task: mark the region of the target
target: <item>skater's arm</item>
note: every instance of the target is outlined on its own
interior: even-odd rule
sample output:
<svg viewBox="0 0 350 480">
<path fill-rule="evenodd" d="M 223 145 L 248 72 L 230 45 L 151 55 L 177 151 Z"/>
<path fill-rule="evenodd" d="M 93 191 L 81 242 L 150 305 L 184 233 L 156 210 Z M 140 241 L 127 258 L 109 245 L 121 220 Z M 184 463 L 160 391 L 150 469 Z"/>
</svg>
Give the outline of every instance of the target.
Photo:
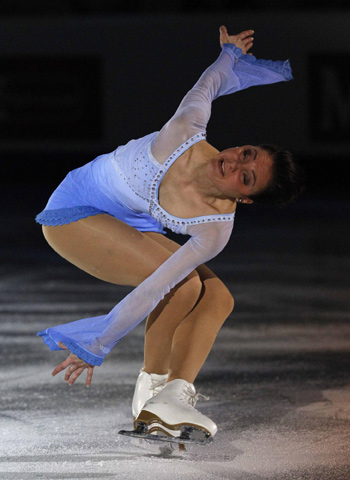
<svg viewBox="0 0 350 480">
<path fill-rule="evenodd" d="M 252 38 L 253 30 L 248 30 L 236 35 L 228 35 L 226 28 L 221 26 L 220 33 L 220 42 L 222 50 L 218 58 L 202 75 L 198 81 L 183 99 L 173 117 L 166 123 L 157 136 L 152 145 L 152 152 L 159 163 L 163 163 L 179 146 L 198 133 L 206 133 L 207 124 L 210 118 L 212 101 L 221 96 L 230 94 L 255 85 L 263 85 L 291 79 L 290 67 L 288 62 L 276 62 L 261 60 L 247 54 L 252 45 Z"/>
</svg>

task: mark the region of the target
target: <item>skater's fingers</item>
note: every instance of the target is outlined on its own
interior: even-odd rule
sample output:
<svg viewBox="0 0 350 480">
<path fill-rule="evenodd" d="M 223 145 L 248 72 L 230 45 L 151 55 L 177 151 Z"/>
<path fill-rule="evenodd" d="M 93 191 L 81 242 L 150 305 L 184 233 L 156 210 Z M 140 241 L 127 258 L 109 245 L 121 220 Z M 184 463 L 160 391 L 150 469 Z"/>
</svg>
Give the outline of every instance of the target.
<svg viewBox="0 0 350 480">
<path fill-rule="evenodd" d="M 65 374 L 64 379 L 64 380 L 68 382 L 71 376 L 77 369 L 81 367 L 80 365 L 75 364 L 71 364 L 68 368 Z"/>
<path fill-rule="evenodd" d="M 247 54 L 250 49 L 251 49 L 253 45 L 254 39 L 253 37 L 247 37 L 249 38 L 242 39 L 238 39 L 236 40 L 238 41 L 234 42 L 236 46 L 242 50 L 243 54 Z"/>
<path fill-rule="evenodd" d="M 246 48 L 250 45 L 250 47 L 253 43 L 254 39 L 253 37 L 249 37 L 249 38 L 243 40 L 242 43 Z"/>
<path fill-rule="evenodd" d="M 71 365 L 73 360 L 71 357 L 72 356 L 68 356 L 66 360 L 62 362 L 53 370 L 52 375 L 53 376 L 54 376 L 60 372 L 64 370 Z"/>
<path fill-rule="evenodd" d="M 81 374 L 84 371 L 85 367 L 78 367 L 70 377 L 70 378 L 68 383 L 71 387 L 77 379 Z"/>
<path fill-rule="evenodd" d="M 220 42 L 221 48 L 224 43 L 229 43 L 229 36 L 227 30 L 227 28 L 223 25 L 222 25 L 219 30 L 220 32 Z"/>
<path fill-rule="evenodd" d="M 73 381 L 73 384 L 75 380 L 81 373 L 85 368 L 91 367 L 91 365 L 86 363 L 86 362 L 78 357 L 74 354 L 70 354 L 65 361 L 61 362 L 52 372 L 52 376 L 54 376 L 69 367 L 65 375 L 65 380 L 67 381 L 71 378 L 72 374 L 78 370 L 79 369 L 81 369 L 80 373 L 77 376 Z"/>
<path fill-rule="evenodd" d="M 252 48 L 253 44 L 253 38 L 252 40 L 247 42 L 245 45 L 245 53 L 249 53 L 247 52 Z"/>
<path fill-rule="evenodd" d="M 245 30 L 247 31 L 243 31 L 237 35 L 238 39 L 242 41 L 247 39 L 247 38 L 252 36 L 254 34 L 254 30 Z"/>
<path fill-rule="evenodd" d="M 92 379 L 94 369 L 95 368 L 90 366 L 87 370 L 86 387 L 90 387 Z"/>
<path fill-rule="evenodd" d="M 72 377 L 72 376 L 77 370 L 82 369 L 81 371 L 85 369 L 90 367 L 90 365 L 86 363 L 82 360 L 76 357 L 66 371 L 64 379 L 68 382 Z M 79 376 L 81 372 L 78 375 Z"/>
<path fill-rule="evenodd" d="M 63 367 L 60 365 L 58 365 L 52 372 L 52 376 L 54 376 L 58 374 L 60 372 L 66 368 L 64 367 Z"/>
</svg>

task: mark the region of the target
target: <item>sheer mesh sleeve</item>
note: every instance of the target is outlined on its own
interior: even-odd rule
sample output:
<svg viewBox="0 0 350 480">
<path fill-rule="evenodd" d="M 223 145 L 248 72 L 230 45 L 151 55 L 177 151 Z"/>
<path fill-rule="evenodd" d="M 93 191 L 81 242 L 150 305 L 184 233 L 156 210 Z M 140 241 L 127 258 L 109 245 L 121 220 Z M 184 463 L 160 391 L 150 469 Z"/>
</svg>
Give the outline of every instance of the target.
<svg viewBox="0 0 350 480">
<path fill-rule="evenodd" d="M 38 334 L 52 350 L 59 350 L 58 342 L 62 342 L 74 353 L 87 362 L 93 365 L 100 365 L 105 357 L 117 342 L 144 319 L 173 287 L 182 280 L 198 266 L 216 256 L 228 242 L 233 226 L 233 221 L 215 222 L 189 226 L 188 233 L 193 236 L 152 274 L 111 310 L 107 315 L 84 319 L 47 329 Z"/>
<path fill-rule="evenodd" d="M 276 61 L 257 59 L 251 55 L 244 55 L 240 49 L 231 44 L 224 44 L 223 48 L 219 57 L 202 75 L 193 88 L 189 91 L 180 104 L 173 117 L 166 123 L 157 136 L 152 145 L 152 152 L 159 163 L 163 163 L 176 148 L 197 133 L 205 133 L 207 124 L 210 118 L 212 101 L 221 96 L 230 94 L 248 88 L 252 86 L 270 84 L 282 81 L 287 81 L 292 79 L 291 69 L 288 61 Z"/>
</svg>

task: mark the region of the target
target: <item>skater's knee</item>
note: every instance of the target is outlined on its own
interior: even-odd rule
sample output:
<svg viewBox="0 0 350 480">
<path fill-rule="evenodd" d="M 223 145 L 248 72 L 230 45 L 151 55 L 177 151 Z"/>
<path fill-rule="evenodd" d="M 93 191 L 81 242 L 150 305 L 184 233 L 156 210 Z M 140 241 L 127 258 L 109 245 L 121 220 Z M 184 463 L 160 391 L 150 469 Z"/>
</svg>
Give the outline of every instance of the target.
<svg viewBox="0 0 350 480">
<path fill-rule="evenodd" d="M 188 302 L 194 305 L 198 300 L 201 294 L 203 286 L 202 282 L 198 274 L 194 271 L 189 275 L 179 284 L 175 295 L 179 298 L 179 300 L 184 302 Z"/>
<path fill-rule="evenodd" d="M 218 313 L 217 317 L 223 319 L 223 321 L 230 315 L 233 310 L 234 306 L 234 299 L 230 291 L 226 286 L 219 278 L 215 277 L 207 280 L 204 282 L 205 290 L 205 295 L 207 295 L 208 301 L 213 303 L 216 307 Z"/>
</svg>

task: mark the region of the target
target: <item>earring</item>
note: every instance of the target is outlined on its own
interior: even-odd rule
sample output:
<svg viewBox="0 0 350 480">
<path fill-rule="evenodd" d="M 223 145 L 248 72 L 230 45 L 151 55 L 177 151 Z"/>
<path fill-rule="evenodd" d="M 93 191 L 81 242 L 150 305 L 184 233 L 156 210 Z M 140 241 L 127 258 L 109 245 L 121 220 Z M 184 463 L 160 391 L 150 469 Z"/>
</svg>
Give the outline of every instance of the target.
<svg viewBox="0 0 350 480">
<path fill-rule="evenodd" d="M 242 198 L 238 198 L 237 201 L 239 203 L 243 202 L 242 201 Z"/>
</svg>

